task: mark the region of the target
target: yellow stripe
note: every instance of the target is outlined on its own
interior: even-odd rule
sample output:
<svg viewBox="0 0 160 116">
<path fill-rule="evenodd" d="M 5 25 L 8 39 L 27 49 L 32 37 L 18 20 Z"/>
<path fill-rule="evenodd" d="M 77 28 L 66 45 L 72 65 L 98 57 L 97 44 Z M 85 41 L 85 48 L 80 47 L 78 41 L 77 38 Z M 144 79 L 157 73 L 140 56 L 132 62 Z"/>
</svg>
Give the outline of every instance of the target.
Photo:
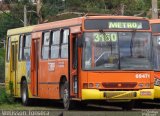
<svg viewBox="0 0 160 116">
<path fill-rule="evenodd" d="M 115 99 L 119 100 L 124 99 L 153 99 L 154 97 L 154 90 L 152 89 L 144 89 L 137 91 L 100 91 L 96 89 L 82 89 L 82 100 L 98 100 L 105 99 L 103 100 L 107 99 L 105 100 L 111 99 L 109 100 Z M 149 95 L 143 95 L 140 93 L 149 93 Z M 106 93 L 106 96 L 104 96 L 104 93 Z M 135 96 L 136 95 L 138 96 Z"/>
</svg>

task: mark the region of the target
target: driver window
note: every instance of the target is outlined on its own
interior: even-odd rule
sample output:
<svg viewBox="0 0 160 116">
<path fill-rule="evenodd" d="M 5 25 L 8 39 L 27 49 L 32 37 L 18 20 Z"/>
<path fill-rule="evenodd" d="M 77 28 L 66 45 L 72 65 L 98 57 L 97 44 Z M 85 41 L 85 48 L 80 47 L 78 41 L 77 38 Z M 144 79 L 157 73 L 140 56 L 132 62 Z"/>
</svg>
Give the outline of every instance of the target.
<svg viewBox="0 0 160 116">
<path fill-rule="evenodd" d="M 89 37 L 86 37 L 85 40 L 85 47 L 84 51 L 85 63 L 85 68 L 91 68 L 92 56 L 91 43 L 91 41 Z"/>
</svg>

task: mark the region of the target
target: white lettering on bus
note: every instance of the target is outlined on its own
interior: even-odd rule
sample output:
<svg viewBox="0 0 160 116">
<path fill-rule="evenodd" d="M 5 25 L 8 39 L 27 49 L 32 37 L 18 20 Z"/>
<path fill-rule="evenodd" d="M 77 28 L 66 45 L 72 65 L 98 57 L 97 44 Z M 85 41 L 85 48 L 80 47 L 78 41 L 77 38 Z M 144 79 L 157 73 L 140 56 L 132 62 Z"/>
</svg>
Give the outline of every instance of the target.
<svg viewBox="0 0 160 116">
<path fill-rule="evenodd" d="M 109 28 L 127 28 L 125 29 L 129 28 L 133 29 L 131 28 L 136 29 L 142 29 L 142 23 L 136 22 L 109 22 Z"/>
<path fill-rule="evenodd" d="M 52 63 L 48 63 L 48 70 L 50 71 L 54 71 L 55 69 L 55 63 L 54 62 Z"/>
<path fill-rule="evenodd" d="M 146 74 L 148 73 L 144 74 L 136 74 L 135 77 L 140 79 L 141 78 L 150 78 L 150 74 Z"/>
</svg>

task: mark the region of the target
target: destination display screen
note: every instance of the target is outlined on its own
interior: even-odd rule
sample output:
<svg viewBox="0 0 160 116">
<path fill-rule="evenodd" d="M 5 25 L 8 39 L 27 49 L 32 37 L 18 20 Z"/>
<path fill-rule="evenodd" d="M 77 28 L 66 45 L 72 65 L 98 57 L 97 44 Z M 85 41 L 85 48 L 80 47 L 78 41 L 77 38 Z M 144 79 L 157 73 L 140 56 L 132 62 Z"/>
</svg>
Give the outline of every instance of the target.
<svg viewBox="0 0 160 116">
<path fill-rule="evenodd" d="M 160 33 L 160 24 L 153 24 L 151 25 L 152 29 L 152 32 L 155 33 Z"/>
<path fill-rule="evenodd" d="M 129 30 L 134 29 L 141 30 L 145 30 L 150 29 L 149 22 L 150 21 L 144 20 L 137 20 L 121 19 L 86 19 L 84 23 L 84 26 L 86 30 L 96 30 L 111 29 L 118 29 Z"/>
</svg>

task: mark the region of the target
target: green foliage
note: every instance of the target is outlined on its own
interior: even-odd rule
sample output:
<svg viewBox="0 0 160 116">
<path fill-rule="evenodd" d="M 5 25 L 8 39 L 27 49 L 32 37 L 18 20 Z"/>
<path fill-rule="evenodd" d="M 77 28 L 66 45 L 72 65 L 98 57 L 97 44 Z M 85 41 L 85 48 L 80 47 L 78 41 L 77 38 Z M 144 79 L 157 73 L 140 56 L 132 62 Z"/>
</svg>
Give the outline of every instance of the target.
<svg viewBox="0 0 160 116">
<path fill-rule="evenodd" d="M 7 2 L 10 3 L 10 12 L 1 13 L 0 16 L 0 39 L 5 38 L 7 33 L 7 30 L 10 29 L 20 27 L 24 26 L 23 25 L 23 21 L 24 13 L 23 8 L 24 10 L 24 5 L 26 5 L 27 9 L 28 13 L 27 11 L 27 16 L 28 22 L 26 22 L 30 25 L 36 24 L 37 22 L 37 16 L 35 12 L 32 12 L 36 10 L 36 7 L 31 4 L 32 3 L 26 2 L 29 0 L 23 0 L 20 2 L 18 2 L 15 0 L 11 2 Z"/>
<path fill-rule="evenodd" d="M 0 104 L 2 104 L 6 103 L 10 104 L 14 103 L 14 99 L 12 95 L 10 93 L 10 95 L 6 93 L 6 92 L 4 87 L 0 87 Z"/>
<path fill-rule="evenodd" d="M 5 52 L 4 48 L 0 48 L 0 81 L 1 83 L 4 82 L 4 78 L 5 74 L 4 75 L 5 69 Z"/>
<path fill-rule="evenodd" d="M 42 0 L 43 6 L 42 4 L 41 13 L 44 21 L 45 20 L 54 21 L 49 19 L 51 18 L 51 17 L 56 15 L 57 14 L 66 10 L 67 10 L 66 7 L 66 2 L 62 0 Z"/>
<path fill-rule="evenodd" d="M 46 19 L 47 19 L 51 16 L 52 16 L 56 15 L 59 11 L 57 7 L 54 6 L 56 5 L 50 5 L 50 3 L 45 3 L 47 4 L 44 4 L 41 10 L 42 13 L 42 17 Z"/>
<path fill-rule="evenodd" d="M 11 13 L 8 13 L 4 14 L 0 14 L 0 38 L 5 38 L 6 36 L 7 30 L 11 28 L 15 28 L 23 25 L 22 24 L 18 19 L 17 19 L 11 16 Z"/>
<path fill-rule="evenodd" d="M 11 5 L 10 15 L 13 20 L 13 18 L 19 21 L 19 25 L 20 23 L 22 27 L 23 25 L 24 11 L 24 5 L 26 5 L 27 13 L 27 23 L 28 25 L 32 25 L 37 23 L 37 14 L 35 13 L 36 9 L 36 7 L 30 3 L 28 2 L 25 1 L 27 0 L 22 0 L 24 1 L 18 2 L 15 4 L 11 4 L 10 7 Z"/>
<path fill-rule="evenodd" d="M 124 15 L 136 15 L 140 16 L 149 17 L 152 15 L 148 12 L 150 12 L 151 4 L 151 0 L 41 0 L 42 2 L 42 6 L 40 12 L 41 16 L 42 14 L 43 22 L 50 21 L 52 21 L 62 19 L 76 17 L 76 15 L 74 14 L 68 14 L 68 18 L 67 15 L 63 15 L 59 17 L 56 17 L 56 15 L 65 12 L 71 12 L 90 13 L 110 14 L 113 15 L 122 15 L 121 11 L 123 4 L 124 6 Z M 23 13 L 24 5 L 28 6 L 27 7 L 27 13 L 28 25 L 38 24 L 37 23 L 39 18 L 36 13 L 36 6 L 29 2 L 29 0 L 5 0 L 6 3 L 10 4 L 10 13 L 6 13 L 0 14 L 0 39 L 5 37 L 7 30 L 11 28 L 14 28 L 23 26 Z M 158 5 L 160 8 L 160 1 L 158 0 Z"/>
<path fill-rule="evenodd" d="M 13 94 L 13 82 L 11 80 L 9 83 L 9 89 L 12 96 Z"/>
</svg>

